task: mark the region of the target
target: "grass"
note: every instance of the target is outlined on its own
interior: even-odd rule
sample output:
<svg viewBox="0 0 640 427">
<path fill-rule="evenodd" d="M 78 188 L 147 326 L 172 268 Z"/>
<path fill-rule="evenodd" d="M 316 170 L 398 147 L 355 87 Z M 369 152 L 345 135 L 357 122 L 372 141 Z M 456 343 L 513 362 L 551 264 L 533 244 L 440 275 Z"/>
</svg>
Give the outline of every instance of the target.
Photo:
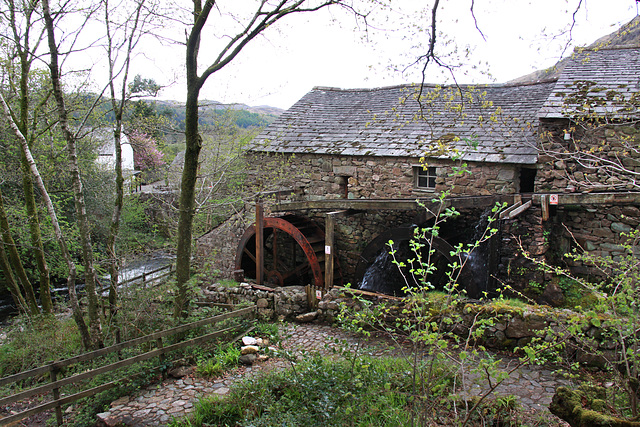
<svg viewBox="0 0 640 427">
<path fill-rule="evenodd" d="M 317 426 L 371 425 L 402 426 L 410 424 L 410 414 L 406 409 L 409 404 L 411 385 L 410 364 L 398 359 L 358 359 L 353 363 L 345 360 L 337 361 L 325 358 L 313 357 L 290 369 L 247 380 L 232 389 L 230 395 L 222 399 L 207 397 L 199 401 L 193 416 L 187 419 L 173 421 L 172 426 L 176 427 L 217 425 L 222 426 L 248 425 L 255 426 L 294 425 Z"/>
<path fill-rule="evenodd" d="M 213 352 L 213 357 L 199 361 L 196 370 L 197 373 L 203 376 L 216 377 L 220 375 L 225 371 L 238 364 L 241 353 L 239 348 L 232 344 L 218 345 L 217 350 Z"/>
<path fill-rule="evenodd" d="M 72 319 L 68 318 L 59 319 L 47 316 L 40 316 L 30 319 L 23 317 L 15 318 L 14 325 L 7 331 L 7 341 L 0 348 L 0 376 L 2 377 L 40 366 L 50 361 L 68 357 L 82 353 L 81 341 L 78 334 L 76 325 Z"/>
</svg>

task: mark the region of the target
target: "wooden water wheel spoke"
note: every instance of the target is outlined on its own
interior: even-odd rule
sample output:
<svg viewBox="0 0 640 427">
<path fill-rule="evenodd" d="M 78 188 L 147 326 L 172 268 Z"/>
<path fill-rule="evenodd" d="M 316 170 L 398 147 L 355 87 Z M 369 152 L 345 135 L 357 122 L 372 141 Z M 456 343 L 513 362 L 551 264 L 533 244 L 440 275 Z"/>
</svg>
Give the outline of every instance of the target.
<svg viewBox="0 0 640 427">
<path fill-rule="evenodd" d="M 283 279 L 285 280 L 294 276 L 294 275 L 298 275 L 302 273 L 311 268 L 310 264 L 307 262 L 305 263 L 300 265 L 293 270 L 290 271 L 285 274 L 282 275 Z"/>
<path fill-rule="evenodd" d="M 278 255 L 277 247 L 278 247 L 277 243 L 278 231 L 277 229 L 273 229 L 273 237 L 272 248 L 273 266 L 273 270 L 276 271 L 278 270 L 278 258 L 277 253 Z"/>
<path fill-rule="evenodd" d="M 249 249 L 245 247 L 243 251 L 243 253 L 249 256 L 251 260 L 255 263 L 257 263 L 257 261 L 255 255 L 249 251 Z"/>
</svg>

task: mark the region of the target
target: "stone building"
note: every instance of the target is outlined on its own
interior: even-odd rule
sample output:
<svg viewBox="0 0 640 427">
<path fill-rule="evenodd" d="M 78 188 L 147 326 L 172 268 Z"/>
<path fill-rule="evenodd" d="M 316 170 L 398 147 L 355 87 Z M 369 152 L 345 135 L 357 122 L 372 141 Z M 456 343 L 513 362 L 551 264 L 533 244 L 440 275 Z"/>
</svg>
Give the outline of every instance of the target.
<svg viewBox="0 0 640 427">
<path fill-rule="evenodd" d="M 576 247 L 604 255 L 622 253 L 620 232 L 634 230 L 640 222 L 640 137 L 638 119 L 640 47 L 604 47 L 578 52 L 553 74 L 540 81 L 470 86 L 407 85 L 373 89 L 314 88 L 257 137 L 247 155 L 251 183 L 278 183 L 279 191 L 261 194 L 266 212 L 261 239 L 253 222 L 262 220 L 249 204 L 246 210 L 199 239 L 199 254 L 210 259 L 227 275 L 234 273 L 256 279 L 259 264 L 264 263 L 264 284 L 350 283 L 371 291 L 390 291 L 369 280 L 369 276 L 396 269 L 383 254 L 388 252 L 387 241 L 394 240 L 398 254 L 408 255 L 408 243 L 417 225 L 433 224 L 434 198 L 446 191 L 445 205 L 458 208 L 462 215 L 443 224 L 439 236 L 431 243 L 436 263 L 447 266 L 453 246 L 473 242 L 491 207 L 500 202 L 507 206 L 499 222 L 499 233 L 482 248 L 481 260 L 471 259 L 461 280 L 473 297 L 493 290 L 498 282 L 523 290 L 534 280 L 543 291 L 549 278 L 535 269 L 520 254 L 520 246 L 534 257 L 570 267 L 580 274 L 594 274 L 588 267 L 569 263 L 558 254 Z M 405 280 L 397 272 L 395 278 L 383 277 L 382 281 Z M 553 292 L 539 294 L 541 303 Z"/>
</svg>

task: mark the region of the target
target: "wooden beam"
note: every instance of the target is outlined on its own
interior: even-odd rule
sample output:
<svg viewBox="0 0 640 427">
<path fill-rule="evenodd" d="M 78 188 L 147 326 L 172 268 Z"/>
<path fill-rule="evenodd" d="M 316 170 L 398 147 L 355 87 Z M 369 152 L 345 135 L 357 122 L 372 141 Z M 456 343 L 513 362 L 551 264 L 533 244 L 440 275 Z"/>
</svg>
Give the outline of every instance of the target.
<svg viewBox="0 0 640 427">
<path fill-rule="evenodd" d="M 549 219 L 550 215 L 549 194 L 545 194 L 541 196 L 540 201 L 542 215 L 542 219 L 543 221 L 547 221 Z"/>
<path fill-rule="evenodd" d="M 329 199 L 309 201 L 282 203 L 274 205 L 271 209 L 275 212 L 303 210 L 360 210 L 364 211 L 371 210 L 398 210 L 413 211 L 422 209 L 419 205 L 416 200 L 430 208 L 434 209 L 439 205 L 440 201 L 434 201 L 435 195 L 433 197 L 414 199 Z M 512 204 L 518 195 L 509 194 L 505 195 L 475 196 L 466 196 L 450 197 L 445 200 L 445 205 L 460 208 L 480 208 L 493 206 L 496 202 Z"/>
<path fill-rule="evenodd" d="M 500 219 L 512 219 L 519 215 L 521 213 L 525 211 L 532 206 L 532 202 L 530 199 L 529 201 L 522 205 L 517 206 L 513 209 L 511 209 L 506 215 L 502 216 L 501 214 Z"/>
<path fill-rule="evenodd" d="M 264 232 L 264 207 L 262 202 L 256 202 L 256 230 L 255 234 L 256 256 L 256 281 L 258 285 L 264 285 L 264 238 L 263 240 Z"/>
<path fill-rule="evenodd" d="M 582 205 L 605 204 L 610 204 L 614 205 L 619 204 L 640 204 L 640 192 L 613 192 L 611 193 L 557 193 L 559 206 L 564 205 Z M 533 194 L 533 200 L 534 204 L 541 205 L 544 197 L 549 196 L 546 194 Z"/>
<path fill-rule="evenodd" d="M 325 280 L 324 285 L 325 289 L 329 289 L 333 286 L 334 276 L 334 240 L 335 218 L 332 213 L 328 213 L 325 217 Z"/>
</svg>

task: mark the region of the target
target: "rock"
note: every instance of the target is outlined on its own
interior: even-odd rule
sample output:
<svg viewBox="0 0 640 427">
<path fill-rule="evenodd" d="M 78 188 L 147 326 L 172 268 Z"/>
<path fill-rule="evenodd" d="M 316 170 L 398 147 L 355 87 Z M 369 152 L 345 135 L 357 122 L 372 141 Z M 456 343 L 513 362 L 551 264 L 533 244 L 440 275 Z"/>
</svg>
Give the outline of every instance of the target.
<svg viewBox="0 0 640 427">
<path fill-rule="evenodd" d="M 245 346 L 255 346 L 257 343 L 257 339 L 249 336 L 246 336 L 242 338 L 242 341 Z"/>
<path fill-rule="evenodd" d="M 258 355 L 257 357 L 257 361 L 259 362 L 263 362 L 269 359 L 269 356 L 267 355 Z"/>
<path fill-rule="evenodd" d="M 525 318 L 517 317 L 512 318 L 505 331 L 505 335 L 509 338 L 516 339 L 529 338 L 535 336 L 537 331 L 544 329 L 547 325 L 543 319 L 536 318 L 533 316 L 529 316 Z"/>
<path fill-rule="evenodd" d="M 262 338 L 257 338 L 256 341 L 255 345 L 259 346 L 260 347 L 264 347 L 264 342 Z"/>
<path fill-rule="evenodd" d="M 129 402 L 130 398 L 129 396 L 124 396 L 126 397 L 122 397 L 112 402 L 110 406 L 113 407 L 127 404 Z"/>
<path fill-rule="evenodd" d="M 255 354 L 246 354 L 241 356 L 240 355 L 239 362 L 245 365 L 250 366 L 257 360 L 257 355 Z"/>
<path fill-rule="evenodd" d="M 267 308 L 269 304 L 267 299 L 263 298 L 259 298 L 256 303 L 257 307 L 260 308 Z"/>
<path fill-rule="evenodd" d="M 246 345 L 248 346 L 243 346 L 241 349 L 241 354 L 244 355 L 255 354 L 259 352 L 259 347 L 258 347 L 254 345 Z"/>
<path fill-rule="evenodd" d="M 307 323 L 311 322 L 317 318 L 318 314 L 317 312 L 308 312 L 310 313 L 306 313 L 296 316 L 296 320 L 299 322 L 303 323 Z"/>
<path fill-rule="evenodd" d="M 191 374 L 195 371 L 195 367 L 179 366 L 174 368 L 173 368 L 168 371 L 168 375 L 174 378 L 181 378 Z"/>
<path fill-rule="evenodd" d="M 557 283 L 552 282 L 548 284 L 543 292 L 537 300 L 537 304 L 548 305 L 554 307 L 560 307 L 564 302 L 565 298 L 562 290 Z"/>
<path fill-rule="evenodd" d="M 632 228 L 628 225 L 619 222 L 615 222 L 611 224 L 611 230 L 617 233 L 626 233 L 630 232 Z"/>
</svg>

